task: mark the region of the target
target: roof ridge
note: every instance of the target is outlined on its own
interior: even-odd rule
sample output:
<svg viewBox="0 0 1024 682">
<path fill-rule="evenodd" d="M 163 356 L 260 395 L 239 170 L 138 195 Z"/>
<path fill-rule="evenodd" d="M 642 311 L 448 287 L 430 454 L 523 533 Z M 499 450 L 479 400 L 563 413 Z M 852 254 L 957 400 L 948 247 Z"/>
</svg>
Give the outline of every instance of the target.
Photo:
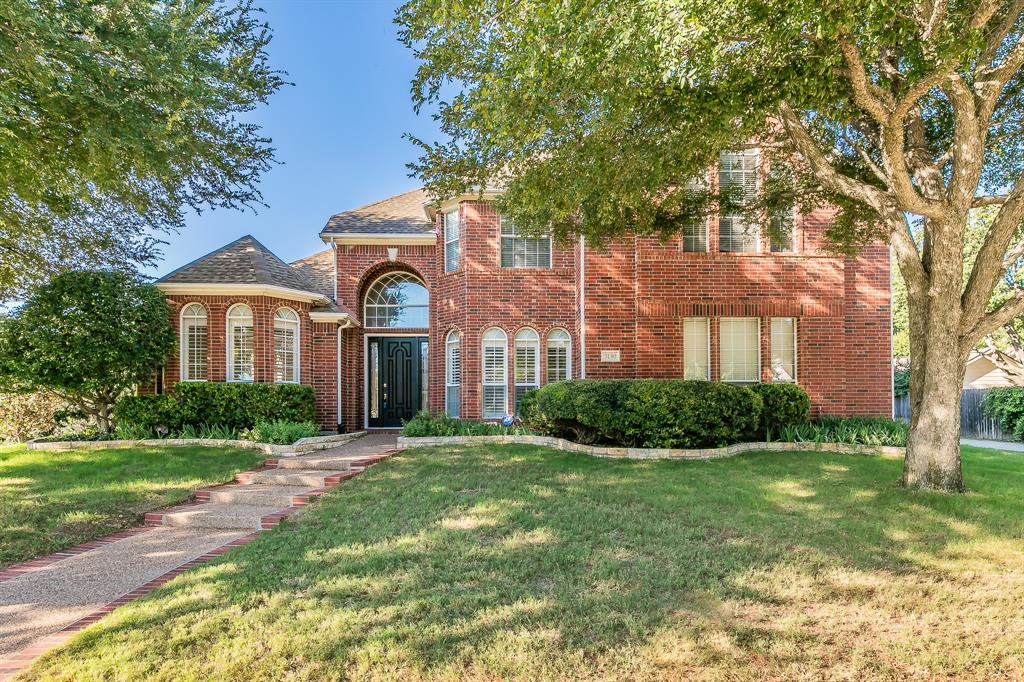
<svg viewBox="0 0 1024 682">
<path fill-rule="evenodd" d="M 290 262 L 287 264 L 291 266 L 307 261 L 321 255 L 331 252 L 332 248 L 328 247 L 328 248 L 320 250 L 308 255 Z"/>
</svg>

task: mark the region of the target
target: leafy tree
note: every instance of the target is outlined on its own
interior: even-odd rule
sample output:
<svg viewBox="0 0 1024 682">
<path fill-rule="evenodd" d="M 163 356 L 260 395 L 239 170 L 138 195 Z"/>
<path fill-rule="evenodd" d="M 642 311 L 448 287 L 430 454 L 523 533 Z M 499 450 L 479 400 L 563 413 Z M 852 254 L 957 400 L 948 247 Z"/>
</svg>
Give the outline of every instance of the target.
<svg viewBox="0 0 1024 682">
<path fill-rule="evenodd" d="M 990 306 L 992 291 L 1024 249 L 1020 227 L 1024 209 L 1021 85 L 1023 4 L 1018 0 L 892 0 L 888 2 L 796 0 L 653 0 L 649 2 L 510 0 L 412 0 L 397 13 L 403 39 L 423 61 L 412 83 L 416 106 L 433 105 L 446 140 L 418 141 L 424 152 L 414 168 L 434 193 L 448 195 L 497 181 L 505 186 L 503 207 L 526 232 L 552 228 L 557 237 L 579 234 L 598 241 L 629 230 L 672 234 L 695 212 L 727 197 L 694 197 L 686 182 L 714 165 L 721 150 L 757 142 L 773 168 L 758 210 L 795 201 L 802 206 L 828 201 L 841 211 L 828 233 L 835 249 L 849 253 L 873 239 L 888 238 L 908 289 L 913 419 L 903 477 L 906 486 L 963 490 L 959 450 L 959 400 L 966 355 L 976 342 L 1024 311 L 1024 289 L 1016 289 L 1003 305 Z M 967 218 L 971 209 L 985 204 L 997 210 L 965 285 L 962 274 Z"/>
<path fill-rule="evenodd" d="M 262 103 L 283 84 L 280 74 L 268 68 L 266 48 L 272 35 L 248 0 L 230 2 L 133 0 L 4 0 L 0 5 L 0 178 L 0 301 L 23 295 L 27 287 L 82 264 L 131 270 L 135 264 L 151 264 L 159 255 L 159 235 L 181 228 L 185 209 L 253 206 L 261 202 L 256 183 L 274 161 L 273 150 L 257 125 L 238 118 Z"/>
<path fill-rule="evenodd" d="M 74 271 L 59 275 L 50 282 L 37 288 L 31 298 L 0 326 L 0 385 L 7 390 L 53 392 L 94 419 L 100 432 L 107 433 L 111 428 L 111 408 L 118 398 L 136 384 L 150 380 L 154 372 L 175 349 L 176 338 L 165 296 L 156 288 L 122 272 Z"/>
</svg>

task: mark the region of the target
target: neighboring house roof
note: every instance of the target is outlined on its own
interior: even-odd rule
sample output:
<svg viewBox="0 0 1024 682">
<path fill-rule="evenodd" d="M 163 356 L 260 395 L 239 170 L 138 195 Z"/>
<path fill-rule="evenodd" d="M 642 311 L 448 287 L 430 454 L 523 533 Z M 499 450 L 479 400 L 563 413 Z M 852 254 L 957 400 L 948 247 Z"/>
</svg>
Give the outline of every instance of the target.
<svg viewBox="0 0 1024 682">
<path fill-rule="evenodd" d="M 409 236 L 434 234 L 434 226 L 428 219 L 425 209 L 430 197 L 421 187 L 386 199 L 333 215 L 327 222 L 320 234 L 322 238 L 349 235 L 394 235 Z"/>
<path fill-rule="evenodd" d="M 973 350 L 968 357 L 964 379 L 963 388 L 990 388 L 1016 386 L 1020 376 L 1024 373 L 1024 366 L 1016 358 L 1009 354 L 995 349 L 991 349 L 983 352 Z M 1007 369 L 1012 370 L 1017 380 L 1008 373 Z"/>
<path fill-rule="evenodd" d="M 335 257 L 334 250 L 330 248 L 292 262 L 288 265 L 293 269 L 296 270 L 314 286 L 316 291 L 324 295 L 329 299 L 334 299 Z"/>
</svg>

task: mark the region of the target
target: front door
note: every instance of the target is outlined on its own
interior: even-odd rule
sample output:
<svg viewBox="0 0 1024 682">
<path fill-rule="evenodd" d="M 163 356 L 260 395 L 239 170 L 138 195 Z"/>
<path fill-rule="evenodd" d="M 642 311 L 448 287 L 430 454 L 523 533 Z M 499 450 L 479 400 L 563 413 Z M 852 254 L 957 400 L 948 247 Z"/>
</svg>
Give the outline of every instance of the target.
<svg viewBox="0 0 1024 682">
<path fill-rule="evenodd" d="M 367 378 L 368 398 L 368 426 L 372 428 L 398 428 L 405 421 L 412 419 L 419 410 L 426 408 L 427 337 L 415 337 L 382 336 L 368 338 Z"/>
</svg>

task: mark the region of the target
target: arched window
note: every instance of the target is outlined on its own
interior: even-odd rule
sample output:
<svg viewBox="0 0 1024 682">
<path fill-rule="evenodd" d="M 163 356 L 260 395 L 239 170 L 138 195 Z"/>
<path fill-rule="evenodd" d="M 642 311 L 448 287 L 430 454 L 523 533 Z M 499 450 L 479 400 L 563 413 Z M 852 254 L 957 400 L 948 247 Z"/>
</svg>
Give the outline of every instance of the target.
<svg viewBox="0 0 1024 682">
<path fill-rule="evenodd" d="M 503 330 L 496 328 L 491 328 L 484 332 L 482 341 L 483 347 L 483 406 L 482 415 L 484 419 L 499 419 L 507 415 L 507 336 Z"/>
<path fill-rule="evenodd" d="M 515 335 L 515 404 L 517 412 L 521 401 L 526 392 L 539 386 L 539 335 L 533 328 L 523 328 Z"/>
<path fill-rule="evenodd" d="M 300 373 L 299 334 L 300 330 L 299 319 L 295 311 L 289 308 L 280 308 L 275 312 L 274 325 L 274 366 L 276 383 L 299 383 Z"/>
<path fill-rule="evenodd" d="M 571 336 L 566 330 L 557 328 L 549 332 L 546 345 L 547 383 L 571 379 Z"/>
<path fill-rule="evenodd" d="M 251 382 L 254 378 L 253 357 L 253 315 L 251 310 L 247 305 L 237 304 L 228 309 L 227 320 L 227 380 L 237 382 Z"/>
<path fill-rule="evenodd" d="M 367 291 L 364 304 L 364 326 L 372 328 L 388 327 L 425 328 L 429 326 L 428 308 L 429 304 L 429 295 L 424 283 L 410 273 L 402 272 L 392 272 L 379 277 Z"/>
<path fill-rule="evenodd" d="M 181 314 L 180 335 L 180 376 L 182 381 L 206 381 L 208 377 L 208 326 L 206 309 L 200 304 L 192 303 L 183 308 Z"/>
<path fill-rule="evenodd" d="M 446 412 L 450 417 L 459 418 L 461 411 L 461 336 L 459 330 L 453 329 L 448 334 L 446 340 Z"/>
</svg>

